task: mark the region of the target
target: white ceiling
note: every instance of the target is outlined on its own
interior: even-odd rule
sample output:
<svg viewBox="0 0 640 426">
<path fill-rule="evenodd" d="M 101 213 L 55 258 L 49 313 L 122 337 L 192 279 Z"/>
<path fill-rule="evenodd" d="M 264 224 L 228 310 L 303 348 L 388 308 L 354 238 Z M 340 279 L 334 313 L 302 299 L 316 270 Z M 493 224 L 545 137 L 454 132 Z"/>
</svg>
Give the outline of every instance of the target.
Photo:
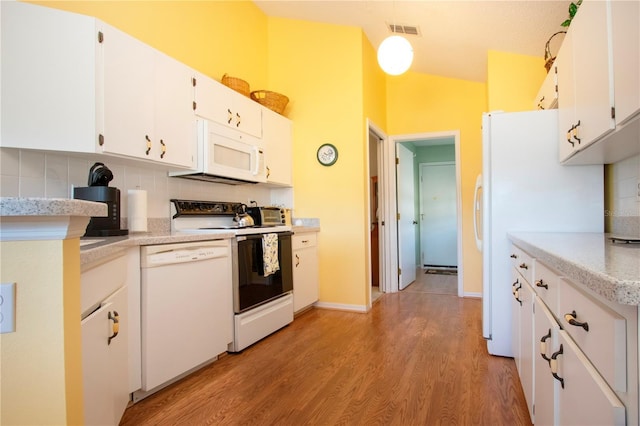
<svg viewBox="0 0 640 426">
<path fill-rule="evenodd" d="M 410 71 L 480 82 L 485 82 L 487 73 L 487 50 L 494 50 L 543 57 L 546 42 L 553 33 L 564 29 L 559 25 L 567 18 L 570 1 L 544 0 L 535 1 L 523 0 L 480 0 L 470 1 L 448 0 L 407 0 L 403 1 L 377 0 L 254 0 L 258 7 L 269 16 L 361 27 L 375 48 L 390 34 L 388 24 L 419 26 L 421 36 L 406 36 L 414 48 L 414 60 Z M 550 45 L 553 53 L 557 53 L 563 35 L 554 38 Z"/>
</svg>

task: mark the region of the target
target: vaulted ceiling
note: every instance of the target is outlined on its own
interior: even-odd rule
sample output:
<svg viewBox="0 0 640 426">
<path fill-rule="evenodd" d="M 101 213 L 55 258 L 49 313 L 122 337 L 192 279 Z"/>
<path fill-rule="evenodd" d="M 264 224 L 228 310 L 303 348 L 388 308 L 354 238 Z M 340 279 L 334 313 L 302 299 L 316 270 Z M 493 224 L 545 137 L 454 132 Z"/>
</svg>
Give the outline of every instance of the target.
<svg viewBox="0 0 640 426">
<path fill-rule="evenodd" d="M 414 0 L 410 1 L 364 0 L 345 1 L 341 0 L 254 0 L 257 6 L 269 16 L 361 27 L 375 48 L 391 33 L 388 25 L 404 25 L 417 27 L 420 35 L 406 35 L 414 49 L 414 62 L 409 70 L 423 73 L 480 82 L 487 81 L 487 50 L 494 50 L 543 57 L 547 40 L 556 32 L 564 29 L 560 24 L 567 18 L 570 1 L 544 0 L 533 1 L 521 0 L 483 0 L 469 1 L 447 0 Z M 555 55 L 563 37 L 562 33 L 549 44 Z"/>
</svg>

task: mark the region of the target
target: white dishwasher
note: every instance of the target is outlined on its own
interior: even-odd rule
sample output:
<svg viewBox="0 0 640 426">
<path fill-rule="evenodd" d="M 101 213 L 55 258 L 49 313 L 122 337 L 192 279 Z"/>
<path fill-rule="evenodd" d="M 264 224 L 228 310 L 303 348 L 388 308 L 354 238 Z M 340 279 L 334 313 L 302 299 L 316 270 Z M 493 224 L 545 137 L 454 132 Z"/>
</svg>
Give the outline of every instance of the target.
<svg viewBox="0 0 640 426">
<path fill-rule="evenodd" d="M 232 261 L 230 241 L 226 239 L 150 246 L 141 247 L 141 326 L 142 392 L 148 394 L 159 389 L 187 374 L 203 364 L 216 359 L 219 354 L 226 352 L 228 345 L 233 339 Z"/>
</svg>

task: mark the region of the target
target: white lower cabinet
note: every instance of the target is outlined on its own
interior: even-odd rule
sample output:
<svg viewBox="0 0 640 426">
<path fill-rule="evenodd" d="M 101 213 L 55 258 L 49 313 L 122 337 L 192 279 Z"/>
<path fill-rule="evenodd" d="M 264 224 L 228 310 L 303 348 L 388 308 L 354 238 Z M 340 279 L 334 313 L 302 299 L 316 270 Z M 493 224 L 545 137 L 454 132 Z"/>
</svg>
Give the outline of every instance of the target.
<svg viewBox="0 0 640 426">
<path fill-rule="evenodd" d="M 551 359 L 553 364 L 557 363 L 557 374 L 560 387 L 558 394 L 558 420 L 560 425 L 626 425 L 625 407 L 591 363 L 587 357 L 565 331 L 561 330 L 559 334 L 559 350 L 554 353 L 555 360 Z"/>
<path fill-rule="evenodd" d="M 128 310 L 127 297 L 128 289 L 126 286 L 121 288 L 103 302 L 98 309 L 81 321 L 82 339 L 84 415 L 86 425 L 118 425 L 129 400 L 129 394 L 127 314 Z"/>
<path fill-rule="evenodd" d="M 513 349 L 516 365 L 531 417 L 533 422 L 533 394 L 534 390 L 533 367 L 533 355 L 534 351 L 533 340 L 533 313 L 535 293 L 527 281 L 514 269 L 512 270 L 513 284 L 513 301 L 512 305 L 513 319 Z"/>
<path fill-rule="evenodd" d="M 308 233 L 294 234 L 292 238 L 293 269 L 294 305 L 294 313 L 302 310 L 308 307 L 317 301 L 319 296 L 319 281 L 318 272 L 319 274 L 317 243 L 317 231 Z"/>
<path fill-rule="evenodd" d="M 588 290 L 563 277 L 561 271 L 557 271 L 529 256 L 534 285 L 530 286 L 521 273 L 513 268 L 514 296 L 513 327 L 515 361 L 532 419 L 536 425 L 621 425 L 638 423 L 638 316 L 636 307 L 616 304 L 599 298 Z M 526 253 L 514 247 L 513 252 L 526 259 Z M 534 356 L 529 363 L 529 355 Z"/>
<path fill-rule="evenodd" d="M 550 369 L 550 362 L 552 355 L 556 352 L 559 347 L 558 340 L 558 333 L 560 328 L 553 315 L 541 300 L 536 297 L 534 319 L 535 338 L 534 342 L 536 351 L 534 361 L 534 384 L 535 420 L 535 425 L 554 425 L 558 424 L 558 413 L 556 396 L 561 383 L 554 379 Z"/>
</svg>

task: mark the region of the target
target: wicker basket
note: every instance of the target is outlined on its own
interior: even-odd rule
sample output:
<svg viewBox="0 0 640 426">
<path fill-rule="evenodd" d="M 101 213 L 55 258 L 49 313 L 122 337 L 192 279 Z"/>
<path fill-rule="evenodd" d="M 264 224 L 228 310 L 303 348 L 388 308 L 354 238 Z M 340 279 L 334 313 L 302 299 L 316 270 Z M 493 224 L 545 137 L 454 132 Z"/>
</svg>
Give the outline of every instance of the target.
<svg viewBox="0 0 640 426">
<path fill-rule="evenodd" d="M 288 103 L 290 99 L 286 96 L 275 92 L 263 90 L 259 90 L 251 92 L 251 98 L 255 101 L 268 108 L 280 114 L 282 114 Z"/>
<path fill-rule="evenodd" d="M 249 97 L 250 93 L 250 88 L 249 83 L 244 80 L 224 74 L 221 81 L 224 85 L 248 97 Z"/>
</svg>

